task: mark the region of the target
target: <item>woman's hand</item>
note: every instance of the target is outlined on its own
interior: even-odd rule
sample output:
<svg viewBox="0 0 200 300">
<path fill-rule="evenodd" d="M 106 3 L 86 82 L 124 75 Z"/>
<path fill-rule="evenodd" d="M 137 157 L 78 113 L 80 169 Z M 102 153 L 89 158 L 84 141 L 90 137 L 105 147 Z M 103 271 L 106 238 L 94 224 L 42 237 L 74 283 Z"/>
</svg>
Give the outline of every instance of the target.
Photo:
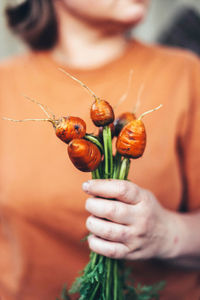
<svg viewBox="0 0 200 300">
<path fill-rule="evenodd" d="M 175 214 L 163 208 L 152 193 L 128 181 L 116 180 L 91 180 L 83 184 L 83 190 L 91 195 L 86 202 L 86 208 L 91 214 L 86 223 L 87 228 L 92 233 L 88 240 L 90 249 L 102 255 L 114 258 L 122 258 L 134 260 L 142 259 L 146 259 L 154 257 L 165 258 L 173 258 L 175 254 L 175 244 L 179 241 L 175 233 L 176 219 Z M 115 198 L 117 201 L 110 200 Z"/>
</svg>

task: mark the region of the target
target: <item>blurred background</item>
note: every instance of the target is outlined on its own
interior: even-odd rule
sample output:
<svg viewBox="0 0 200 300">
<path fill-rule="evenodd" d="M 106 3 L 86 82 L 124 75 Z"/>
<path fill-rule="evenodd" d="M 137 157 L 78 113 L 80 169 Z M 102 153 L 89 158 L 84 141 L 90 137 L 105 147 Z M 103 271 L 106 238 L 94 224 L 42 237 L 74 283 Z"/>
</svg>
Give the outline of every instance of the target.
<svg viewBox="0 0 200 300">
<path fill-rule="evenodd" d="M 144 23 L 137 27 L 132 34 L 147 43 L 159 43 L 173 46 L 177 46 L 189 49 L 200 55 L 200 0 L 151 0 L 151 5 L 149 13 Z M 15 54 L 23 53 L 26 49 L 22 42 L 9 32 L 4 15 L 4 8 L 8 0 L 0 0 L 0 59 L 2 59 Z"/>
</svg>

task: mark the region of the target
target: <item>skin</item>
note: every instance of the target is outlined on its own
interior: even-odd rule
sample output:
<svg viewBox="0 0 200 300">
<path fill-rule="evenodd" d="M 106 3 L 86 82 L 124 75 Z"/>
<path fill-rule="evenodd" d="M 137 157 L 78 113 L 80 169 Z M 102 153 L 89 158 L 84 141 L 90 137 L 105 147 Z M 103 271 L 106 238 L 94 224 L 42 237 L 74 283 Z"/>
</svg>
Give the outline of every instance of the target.
<svg viewBox="0 0 200 300">
<path fill-rule="evenodd" d="M 50 53 L 57 62 L 72 68 L 85 69 L 92 69 L 100 67 L 121 56 L 129 45 L 124 33 L 128 30 L 143 20 L 147 12 L 148 4 L 149 0 L 103 0 L 99 1 L 93 0 L 54 0 L 55 7 L 59 22 L 59 39 L 56 46 Z"/>
<path fill-rule="evenodd" d="M 193 228 L 200 228 L 200 213 L 182 214 L 170 211 L 162 207 L 154 195 L 149 191 L 144 189 L 129 181 L 113 180 L 91 180 L 83 184 L 83 190 L 90 195 L 86 202 L 86 210 L 91 213 L 86 222 L 86 226 L 92 234 L 88 240 L 90 249 L 100 254 L 113 258 L 120 258 L 132 260 L 158 258 L 171 261 L 181 265 L 196 268 L 200 267 L 199 259 L 200 245 L 199 232 Z M 109 200 L 116 199 L 117 201 Z"/>
<path fill-rule="evenodd" d="M 91 214 L 86 223 L 87 228 L 92 234 L 88 240 L 91 250 L 109 257 L 131 259 L 142 259 L 157 258 L 178 264 L 185 267 L 200 268 L 200 245 L 199 230 L 194 230 L 200 227 L 200 212 L 181 214 L 177 212 L 171 212 L 160 205 L 159 201 L 152 193 L 130 182 L 115 180 L 91 180 L 83 184 L 83 190 L 90 195 L 86 202 L 86 208 Z M 57 46 L 50 52 L 57 62 L 72 68 L 85 69 L 94 69 L 102 66 L 121 56 L 129 45 L 124 33 L 129 29 L 142 21 L 148 9 L 148 0 L 103 0 L 99 1 L 93 0 L 54 0 L 56 10 L 59 20 L 59 40 Z M 109 199 L 118 199 L 115 202 Z"/>
<path fill-rule="evenodd" d="M 97 23 L 101 23 L 108 21 L 119 23 L 123 23 L 126 24 L 131 23 L 131 25 L 138 23 L 144 17 L 146 13 L 146 9 L 149 1 L 147 0 L 103 0 L 99 1 L 93 0 L 62 0 L 63 5 L 73 15 L 83 19 L 87 22 L 92 21 L 90 22 Z"/>
</svg>

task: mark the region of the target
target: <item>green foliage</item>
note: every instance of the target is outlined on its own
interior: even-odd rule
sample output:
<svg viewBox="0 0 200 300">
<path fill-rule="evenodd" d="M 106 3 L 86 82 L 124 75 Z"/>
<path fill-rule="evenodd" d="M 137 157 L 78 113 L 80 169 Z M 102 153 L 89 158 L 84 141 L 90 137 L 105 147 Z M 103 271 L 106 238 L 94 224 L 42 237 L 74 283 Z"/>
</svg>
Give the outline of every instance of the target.
<svg viewBox="0 0 200 300">
<path fill-rule="evenodd" d="M 155 284 L 151 286 L 143 285 L 145 286 L 143 286 L 139 284 L 138 285 L 136 289 L 138 294 L 138 300 L 149 300 L 153 299 L 158 300 L 159 298 L 159 293 L 165 286 L 165 281 L 161 281 L 161 282 Z"/>
<path fill-rule="evenodd" d="M 90 261 L 85 268 L 81 276 L 77 278 L 75 282 L 70 290 L 70 294 L 74 294 L 78 293 L 80 296 L 76 299 L 81 300 L 154 300 L 159 300 L 159 292 L 163 289 L 165 285 L 164 281 L 151 285 L 144 285 L 138 284 L 135 288 L 134 282 L 131 278 L 131 269 L 125 267 L 123 261 L 110 259 L 92 252 Z M 115 272 L 110 273 L 110 269 L 111 270 L 115 271 L 114 263 L 117 265 L 117 279 Z M 69 300 L 69 296 L 67 295 L 68 298 L 61 298 L 64 300 Z"/>
<path fill-rule="evenodd" d="M 105 278 L 105 262 L 104 264 L 105 257 L 99 255 L 93 252 L 91 252 L 90 260 L 86 267 L 85 268 L 82 275 L 79 278 L 78 277 L 70 290 L 70 294 L 78 293 L 76 292 L 80 293 L 80 300 L 88 300 L 97 299 L 97 294 L 99 298 L 100 296 L 100 291 L 104 282 Z"/>
<path fill-rule="evenodd" d="M 66 285 L 65 284 L 61 293 L 61 297 L 60 295 L 61 298 L 60 299 L 58 298 L 55 300 L 70 300 L 70 297 L 68 293 Z"/>
</svg>

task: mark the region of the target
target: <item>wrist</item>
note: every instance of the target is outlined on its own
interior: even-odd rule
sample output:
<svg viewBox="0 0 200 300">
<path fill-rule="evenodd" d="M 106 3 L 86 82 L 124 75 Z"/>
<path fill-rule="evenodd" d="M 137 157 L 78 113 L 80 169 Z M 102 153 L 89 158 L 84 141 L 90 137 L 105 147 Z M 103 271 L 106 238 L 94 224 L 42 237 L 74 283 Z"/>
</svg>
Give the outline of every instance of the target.
<svg viewBox="0 0 200 300">
<path fill-rule="evenodd" d="M 184 225 L 181 219 L 181 214 L 164 209 L 164 211 L 165 217 L 163 218 L 164 222 L 163 223 L 163 227 L 165 228 L 163 232 L 164 234 L 161 252 L 160 258 L 165 259 L 174 259 L 180 256 L 181 254 L 181 249 L 183 248 L 182 233 L 184 230 Z"/>
<path fill-rule="evenodd" d="M 200 213 L 190 213 L 184 214 L 170 211 L 166 210 L 168 215 L 167 220 L 166 231 L 165 250 L 164 255 L 161 257 L 164 259 L 172 259 L 198 257 L 200 256 L 200 241 L 198 229 L 200 224 Z"/>
<path fill-rule="evenodd" d="M 177 257 L 194 258 L 200 258 L 200 238 L 199 234 L 200 222 L 200 212 L 196 212 L 194 213 L 178 214 L 179 216 L 179 235 L 180 237 L 177 252 Z"/>
</svg>

